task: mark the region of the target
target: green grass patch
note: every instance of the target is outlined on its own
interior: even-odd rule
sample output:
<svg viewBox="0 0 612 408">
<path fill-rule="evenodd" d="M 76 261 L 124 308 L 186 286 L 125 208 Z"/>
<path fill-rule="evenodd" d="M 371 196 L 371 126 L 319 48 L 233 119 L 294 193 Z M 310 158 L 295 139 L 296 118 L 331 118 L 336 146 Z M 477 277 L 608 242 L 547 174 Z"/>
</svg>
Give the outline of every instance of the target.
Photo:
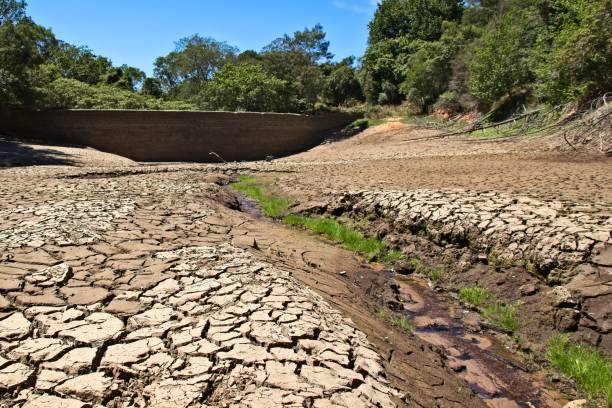
<svg viewBox="0 0 612 408">
<path fill-rule="evenodd" d="M 399 328 L 401 330 L 407 333 L 411 333 L 414 332 L 415 328 L 413 324 L 404 316 L 396 316 L 393 320 L 393 324 Z"/>
<path fill-rule="evenodd" d="M 312 231 L 317 234 L 322 235 L 332 241 L 341 243 L 347 248 L 364 256 L 369 259 L 377 259 L 383 262 L 389 262 L 404 258 L 400 251 L 392 250 L 388 250 L 383 242 L 377 239 L 364 237 L 362 233 L 350 227 L 340 223 L 335 219 L 327 217 L 317 218 L 301 216 L 302 215 L 288 214 L 283 219 L 284 223 L 290 225 L 303 227 Z"/>
<path fill-rule="evenodd" d="M 303 227 L 326 237 L 332 241 L 341 243 L 347 248 L 364 256 L 370 260 L 374 259 L 388 264 L 405 258 L 401 251 L 388 249 L 382 241 L 374 238 L 367 238 L 357 230 L 341 223 L 335 219 L 327 217 L 317 218 L 291 214 L 285 215 L 287 209 L 292 202 L 287 199 L 274 197 L 266 192 L 265 184 L 253 177 L 247 176 L 241 176 L 238 181 L 230 184 L 231 187 L 258 203 L 266 216 L 282 220 L 287 225 Z"/>
<path fill-rule="evenodd" d="M 487 300 L 489 296 L 487 291 L 483 288 L 479 287 L 470 287 L 466 288 L 460 288 L 458 295 L 460 300 L 475 307 L 479 307 L 483 305 Z"/>
<path fill-rule="evenodd" d="M 291 203 L 291 201 L 287 199 L 274 197 L 266 193 L 264 186 L 262 183 L 253 177 L 247 176 L 240 176 L 238 182 L 230 183 L 231 187 L 259 203 L 264 214 L 272 218 L 281 218 Z"/>
<path fill-rule="evenodd" d="M 429 269 L 425 274 L 432 282 L 436 283 L 442 280 L 444 276 L 444 272 L 442 270 L 438 269 Z"/>
<path fill-rule="evenodd" d="M 579 345 L 571 344 L 566 336 L 556 336 L 550 339 L 547 356 L 551 363 L 565 375 L 575 380 L 589 397 L 591 399 L 603 398 L 606 402 L 608 407 L 612 407 L 612 358 L 603 356 L 595 350 Z"/>
<path fill-rule="evenodd" d="M 410 259 L 409 258 L 408 262 L 411 266 L 413 268 L 414 272 L 418 272 L 420 271 L 422 267 L 422 263 L 421 259 L 414 257 Z"/>
<path fill-rule="evenodd" d="M 513 333 L 519 328 L 518 311 L 518 305 L 514 304 L 505 304 L 499 301 L 495 301 L 485 307 L 482 312 L 483 316 L 501 327 L 502 327 Z"/>
</svg>

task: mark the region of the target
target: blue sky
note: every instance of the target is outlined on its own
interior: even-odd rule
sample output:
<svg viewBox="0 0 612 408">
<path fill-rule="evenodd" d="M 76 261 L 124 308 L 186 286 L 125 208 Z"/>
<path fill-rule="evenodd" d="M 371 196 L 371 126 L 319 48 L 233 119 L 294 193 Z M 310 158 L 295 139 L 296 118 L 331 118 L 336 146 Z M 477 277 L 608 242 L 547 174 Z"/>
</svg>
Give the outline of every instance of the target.
<svg viewBox="0 0 612 408">
<path fill-rule="evenodd" d="M 330 50 L 340 59 L 350 55 L 361 56 L 365 50 L 367 39 L 367 25 L 376 9 L 376 0 L 28 0 L 28 13 L 38 24 L 52 28 L 58 38 L 76 45 L 88 45 L 95 53 L 111 58 L 115 65 L 127 64 L 138 67 L 151 75 L 155 58 L 171 51 L 177 39 L 196 33 L 225 41 L 241 50 L 252 49 L 258 50 L 279 36 L 321 23 L 331 44 Z"/>
</svg>

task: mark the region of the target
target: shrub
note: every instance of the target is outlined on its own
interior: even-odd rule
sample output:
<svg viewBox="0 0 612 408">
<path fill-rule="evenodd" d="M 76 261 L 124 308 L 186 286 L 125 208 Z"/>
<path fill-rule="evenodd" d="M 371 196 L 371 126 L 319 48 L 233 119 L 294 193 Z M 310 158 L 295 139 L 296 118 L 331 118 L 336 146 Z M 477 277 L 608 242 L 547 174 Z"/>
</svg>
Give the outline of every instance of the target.
<svg viewBox="0 0 612 408">
<path fill-rule="evenodd" d="M 471 305 L 475 307 L 479 307 L 485 303 L 489 296 L 487 291 L 483 288 L 479 287 L 471 287 L 467 288 L 461 288 L 458 294 L 460 300 Z"/>
</svg>

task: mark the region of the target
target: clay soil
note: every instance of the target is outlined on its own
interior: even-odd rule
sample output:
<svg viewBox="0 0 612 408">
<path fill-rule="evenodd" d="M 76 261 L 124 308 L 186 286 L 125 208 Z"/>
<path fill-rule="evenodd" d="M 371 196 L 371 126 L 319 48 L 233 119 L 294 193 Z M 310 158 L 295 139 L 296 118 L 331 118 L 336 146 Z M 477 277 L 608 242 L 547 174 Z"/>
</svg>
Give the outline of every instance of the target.
<svg viewBox="0 0 612 408">
<path fill-rule="evenodd" d="M 537 317 L 544 301 L 534 300 L 524 312 L 536 316 L 529 328 L 536 336 L 522 335 L 520 342 L 457 301 L 453 288 L 480 283 L 502 298 L 505 293 L 520 297 L 526 284 L 544 288 L 547 284 L 520 269 L 504 276 L 504 280 L 476 257 L 469 260 L 463 273 L 436 285 L 418 274 L 403 274 L 387 265 L 370 263 L 330 242 L 262 217 L 255 206 L 227 188 L 227 183 L 241 174 L 254 174 L 270 183 L 271 191 L 291 198 L 304 209 L 329 202 L 338 192 L 360 190 L 460 189 L 497 192 L 588 206 L 603 214 L 612 205 L 612 159 L 576 154 L 561 154 L 549 149 L 555 142 L 547 139 L 485 141 L 472 138 L 429 138 L 437 132 L 396 123 L 375 127 L 349 139 L 319 146 L 303 153 L 266 163 L 214 165 L 166 164 L 138 164 L 116 156 L 77 147 L 2 141 L 0 159 L 7 169 L 0 171 L 0 191 L 6 198 L 0 205 L 7 222 L 0 230 L 10 239 L 0 250 L 3 287 L 0 292 L 0 392 L 0 406 L 89 406 L 102 403 L 113 406 L 237 406 L 241 407 L 326 406 L 513 407 L 560 407 L 581 396 L 575 385 L 552 373 L 541 358 L 534 357 L 553 328 L 537 329 Z M 42 314 L 64 319 L 61 310 L 73 311 L 77 323 L 95 313 L 118 325 L 117 336 L 104 340 L 92 362 L 83 365 L 78 377 L 58 364 L 74 344 L 72 338 L 55 336 L 63 351 L 43 362 L 18 355 L 25 342 L 47 341 L 49 324 Z M 263 324 L 253 317 L 262 300 L 253 298 L 254 309 L 232 319 L 247 319 L 250 326 L 231 326 L 232 333 L 258 353 L 238 353 L 240 344 L 217 339 L 210 323 L 246 308 L 244 304 L 221 303 L 220 297 L 241 297 L 250 281 L 232 282 L 232 271 L 252 277 L 261 270 L 273 277 L 267 295 L 293 297 L 296 290 L 307 302 L 275 302 L 282 310 L 266 316 L 277 321 Z M 181 248 L 221 248 L 244 263 L 223 269 L 217 296 L 205 294 L 198 298 L 204 313 L 216 313 L 203 329 L 190 320 L 191 309 L 176 307 L 175 298 L 200 283 L 179 267 L 193 261 Z M 389 220 L 378 219 L 363 228 L 366 233 L 382 236 L 406 251 L 419 255 L 428 266 L 437 267 L 450 249 L 390 227 Z M 167 326 L 161 334 L 143 335 L 147 345 L 137 361 L 130 359 L 127 339 L 142 321 L 131 318 L 136 312 L 156 319 L 168 304 L 175 322 L 183 317 L 184 326 Z M 320 319 L 320 328 L 286 343 L 259 328 L 286 327 L 282 319 L 302 319 L 305 315 Z M 56 234 L 56 219 L 71 223 L 75 213 L 81 217 L 84 231 L 105 228 L 65 247 L 67 238 Z M 314 352 L 328 340 L 346 351 L 347 362 L 336 356 L 344 368 Z M 165 354 L 171 363 L 154 375 L 138 373 L 152 358 Z M 363 345 L 354 339 L 366 335 L 372 363 L 364 369 L 356 358 Z M 273 362 L 257 358 L 274 350 L 307 358 Z M 88 394 L 73 385 L 85 380 L 94 375 L 100 387 Z M 218 352 L 188 354 L 190 344 L 212 344 Z M 50 266 L 67 264 L 72 270 L 60 278 L 49 275 Z M 317 312 L 328 308 L 347 320 L 326 320 Z M 355 338 L 346 338 L 344 323 L 354 328 Z M 142 264 L 155 271 L 141 278 Z M 299 308 L 309 301 L 317 306 L 311 311 Z M 79 340 L 80 349 L 99 345 Z M 87 214 L 81 201 L 96 208 Z M 164 344 L 151 345 L 158 335 Z M 322 382 L 315 375 L 330 373 Z M 378 360 L 383 371 L 372 369 Z M 326 389 L 338 380 L 342 386 Z"/>
</svg>

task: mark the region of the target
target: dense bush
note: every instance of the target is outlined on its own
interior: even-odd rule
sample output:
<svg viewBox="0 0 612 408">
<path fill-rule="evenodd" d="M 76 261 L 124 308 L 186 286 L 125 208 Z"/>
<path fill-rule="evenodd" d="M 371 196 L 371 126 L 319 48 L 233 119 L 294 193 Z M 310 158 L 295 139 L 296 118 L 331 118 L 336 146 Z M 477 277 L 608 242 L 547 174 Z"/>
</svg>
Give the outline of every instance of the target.
<svg viewBox="0 0 612 408">
<path fill-rule="evenodd" d="M 256 111 L 260 112 L 273 111 L 282 111 L 286 102 L 285 87 L 285 82 L 268 73 L 260 65 L 246 64 L 239 65 L 227 65 L 220 69 L 203 88 L 199 100 L 200 107 L 204 109 L 235 111 Z"/>
<path fill-rule="evenodd" d="M 194 110 L 195 106 L 179 101 L 165 101 L 137 93 L 107 85 L 90 85 L 71 78 L 59 78 L 40 88 L 42 107 L 48 108 L 95 109 L 114 109 L 169 110 Z"/>
</svg>

